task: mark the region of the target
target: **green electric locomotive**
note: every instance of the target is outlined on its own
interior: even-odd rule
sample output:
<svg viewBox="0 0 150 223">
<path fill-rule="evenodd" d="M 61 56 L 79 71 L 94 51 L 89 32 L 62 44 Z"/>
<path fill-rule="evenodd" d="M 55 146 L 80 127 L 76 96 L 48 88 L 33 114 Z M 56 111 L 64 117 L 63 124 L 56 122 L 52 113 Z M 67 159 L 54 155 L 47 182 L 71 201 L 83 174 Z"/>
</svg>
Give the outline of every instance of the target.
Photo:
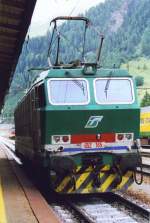
<svg viewBox="0 0 150 223">
<path fill-rule="evenodd" d="M 24 160 L 28 160 L 39 167 L 45 173 L 47 173 L 49 181 L 47 182 L 53 190 L 59 193 L 85 193 L 106 192 L 120 190 L 126 190 L 134 181 L 134 177 L 136 169 L 140 164 L 139 153 L 139 137 L 140 111 L 137 98 L 135 82 L 126 70 L 116 69 L 104 69 L 99 66 L 99 62 L 103 36 L 98 51 L 96 63 L 86 63 L 83 55 L 82 60 L 76 60 L 66 64 L 60 61 L 59 51 L 61 36 L 57 28 L 57 20 L 80 20 L 85 23 L 85 33 L 90 21 L 84 17 L 59 17 L 51 21 L 54 23 L 53 40 L 55 31 L 58 38 L 56 60 L 53 65 L 49 62 L 49 68 L 42 72 L 39 77 L 18 105 L 15 111 L 16 141 L 16 153 Z"/>
</svg>

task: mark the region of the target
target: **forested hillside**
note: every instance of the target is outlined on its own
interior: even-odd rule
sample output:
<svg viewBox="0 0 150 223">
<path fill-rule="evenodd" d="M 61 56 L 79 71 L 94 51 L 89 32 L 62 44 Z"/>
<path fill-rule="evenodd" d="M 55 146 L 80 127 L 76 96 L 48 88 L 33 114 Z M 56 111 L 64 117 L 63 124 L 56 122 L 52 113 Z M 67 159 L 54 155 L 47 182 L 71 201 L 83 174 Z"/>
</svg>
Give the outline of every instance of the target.
<svg viewBox="0 0 150 223">
<path fill-rule="evenodd" d="M 135 60 L 141 57 L 146 58 L 148 61 L 150 57 L 150 13 L 149 0 L 106 0 L 106 2 L 102 3 L 86 12 L 85 16 L 89 18 L 92 22 L 91 30 L 87 32 L 87 39 L 85 52 L 87 60 L 95 60 L 95 53 L 98 45 L 99 37 L 99 33 L 103 33 L 105 37 L 102 53 L 102 60 L 101 64 L 105 67 L 112 67 L 114 63 L 118 68 L 124 64 L 129 64 L 129 60 Z M 12 83 L 9 96 L 7 97 L 6 104 L 4 108 L 4 112 L 5 116 L 11 116 L 19 98 L 23 95 L 26 89 L 31 85 L 32 81 L 35 77 L 35 74 L 29 73 L 26 71 L 32 67 L 39 67 L 48 66 L 47 59 L 47 54 L 50 38 L 50 31 L 48 31 L 46 36 L 39 37 L 31 39 L 24 46 Z M 84 31 L 80 24 L 74 24 L 72 21 L 71 27 L 67 24 L 63 24 L 60 28 L 65 37 L 61 46 L 62 58 L 63 60 L 67 60 L 78 57 L 82 42 L 79 34 Z M 68 54 L 68 49 L 72 49 Z M 66 36 L 69 41 L 66 41 Z"/>
</svg>

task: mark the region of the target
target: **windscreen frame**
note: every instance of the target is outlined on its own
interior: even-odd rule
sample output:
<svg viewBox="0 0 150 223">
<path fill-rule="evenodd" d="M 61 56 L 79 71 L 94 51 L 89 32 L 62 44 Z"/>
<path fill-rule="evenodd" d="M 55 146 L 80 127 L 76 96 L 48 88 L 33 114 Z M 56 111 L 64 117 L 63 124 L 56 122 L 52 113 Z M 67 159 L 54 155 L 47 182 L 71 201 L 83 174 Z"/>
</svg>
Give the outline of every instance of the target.
<svg viewBox="0 0 150 223">
<path fill-rule="evenodd" d="M 66 105 L 70 106 L 68 105 L 88 105 L 90 102 L 90 93 L 89 82 L 84 78 L 52 78 L 48 79 L 47 83 L 48 99 L 49 103 L 52 105 L 56 105 L 61 106 Z M 50 90 L 50 82 L 54 81 L 52 80 L 56 81 L 54 80 L 59 81 L 59 80 L 62 81 L 66 81 L 64 80 L 70 81 L 68 80 L 73 81 L 81 81 L 79 80 L 85 81 L 86 85 L 87 93 L 87 100 L 86 102 L 70 103 L 67 102 L 61 103 L 54 102 L 50 99 L 52 99 L 52 96 Z"/>
<path fill-rule="evenodd" d="M 127 105 L 129 104 L 133 104 L 135 101 L 135 96 L 134 87 L 133 80 L 132 78 L 124 77 L 110 77 L 112 78 L 106 77 L 102 77 L 104 78 L 96 78 L 93 83 L 94 87 L 93 85 L 95 99 L 96 103 L 100 105 L 112 105 L 123 104 Z M 119 102 L 118 101 L 114 102 L 102 102 L 104 103 L 99 102 L 96 91 L 96 81 L 99 80 L 109 80 L 110 84 L 112 80 L 128 80 L 130 82 L 131 88 L 132 100 L 129 102 L 125 101 Z M 109 89 L 108 90 L 109 92 Z"/>
</svg>

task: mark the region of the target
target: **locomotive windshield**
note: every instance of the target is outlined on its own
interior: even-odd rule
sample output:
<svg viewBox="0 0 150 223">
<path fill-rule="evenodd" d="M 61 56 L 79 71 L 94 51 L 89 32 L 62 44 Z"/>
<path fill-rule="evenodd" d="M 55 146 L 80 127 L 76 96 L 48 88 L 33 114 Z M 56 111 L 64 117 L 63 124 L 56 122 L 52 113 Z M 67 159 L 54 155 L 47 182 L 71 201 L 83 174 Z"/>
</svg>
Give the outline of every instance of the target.
<svg viewBox="0 0 150 223">
<path fill-rule="evenodd" d="M 106 90 L 106 84 L 107 84 L 109 79 L 107 78 L 99 78 L 95 80 L 95 92 L 96 102 L 99 104 L 129 104 L 133 103 L 134 99 L 133 84 L 131 79 L 123 78 L 111 78 L 109 82 L 109 86 Z"/>
<path fill-rule="evenodd" d="M 72 105 L 79 104 L 77 105 L 84 104 L 88 104 L 89 102 L 89 97 L 88 82 L 84 79 L 60 79 L 56 78 L 58 79 L 52 79 L 48 81 L 48 88 L 49 100 L 51 104 L 58 105 Z"/>
</svg>

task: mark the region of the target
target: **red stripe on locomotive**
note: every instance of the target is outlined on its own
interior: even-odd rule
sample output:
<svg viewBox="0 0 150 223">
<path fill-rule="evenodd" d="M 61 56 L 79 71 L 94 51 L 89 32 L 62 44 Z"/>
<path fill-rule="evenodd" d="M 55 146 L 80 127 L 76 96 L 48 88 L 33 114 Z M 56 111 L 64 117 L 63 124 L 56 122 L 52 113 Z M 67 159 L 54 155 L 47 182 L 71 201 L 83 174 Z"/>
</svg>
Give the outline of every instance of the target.
<svg viewBox="0 0 150 223">
<path fill-rule="evenodd" d="M 73 144 L 85 142 L 115 142 L 115 134 L 113 133 L 104 133 L 99 135 L 101 136 L 99 137 L 98 138 L 98 134 L 92 134 L 88 135 L 90 134 L 82 135 L 72 135 L 71 138 L 71 143 Z"/>
</svg>

